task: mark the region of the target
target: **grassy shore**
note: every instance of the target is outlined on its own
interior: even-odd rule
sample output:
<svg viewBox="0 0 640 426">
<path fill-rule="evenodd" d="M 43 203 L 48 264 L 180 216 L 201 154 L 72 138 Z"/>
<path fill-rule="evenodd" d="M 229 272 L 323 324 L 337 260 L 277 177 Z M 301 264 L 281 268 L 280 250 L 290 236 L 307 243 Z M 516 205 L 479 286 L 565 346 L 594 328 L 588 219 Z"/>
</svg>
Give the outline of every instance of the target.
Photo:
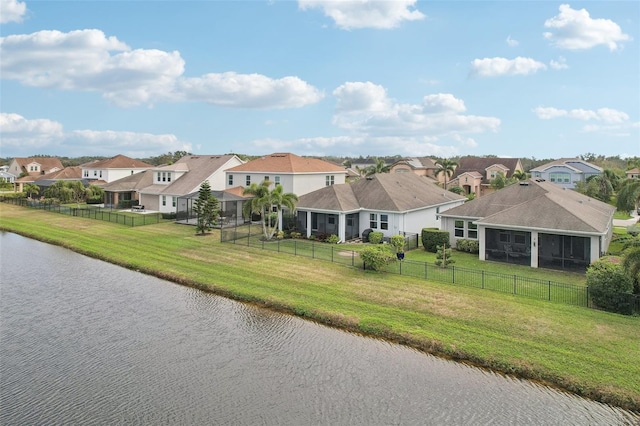
<svg viewBox="0 0 640 426">
<path fill-rule="evenodd" d="M 373 335 L 418 348 L 425 351 L 511 374 L 548 383 L 583 396 L 640 412 L 640 319 L 582 308 L 399 276 L 359 270 L 316 260 L 221 243 L 217 231 L 205 237 L 195 235 L 193 227 L 168 223 L 132 228 L 110 223 L 0 204 L 0 229 L 66 247 L 78 252 L 179 283 L 196 287 L 238 300 L 251 302 L 357 332 Z"/>
</svg>

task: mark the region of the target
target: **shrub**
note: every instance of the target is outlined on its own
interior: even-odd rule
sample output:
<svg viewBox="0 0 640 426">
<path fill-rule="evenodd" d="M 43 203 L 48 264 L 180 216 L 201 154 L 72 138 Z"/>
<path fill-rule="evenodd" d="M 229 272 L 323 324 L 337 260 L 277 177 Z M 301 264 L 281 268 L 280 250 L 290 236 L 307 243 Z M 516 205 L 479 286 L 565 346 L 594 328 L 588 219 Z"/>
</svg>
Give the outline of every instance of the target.
<svg viewBox="0 0 640 426">
<path fill-rule="evenodd" d="M 455 263 L 455 260 L 451 258 L 451 249 L 441 245 L 437 247 L 437 251 L 435 265 L 445 267 L 450 264 Z"/>
<path fill-rule="evenodd" d="M 425 250 L 433 253 L 437 253 L 437 246 L 442 245 L 448 245 L 450 239 L 448 231 L 443 231 L 436 228 L 423 228 L 421 237 L 423 246 Z"/>
<path fill-rule="evenodd" d="M 173 212 L 169 213 L 161 213 L 162 219 L 169 220 L 175 220 L 177 216 L 177 214 L 176 212 Z"/>
<path fill-rule="evenodd" d="M 359 254 L 363 261 L 363 267 L 366 269 L 371 269 L 377 271 L 379 271 L 391 262 L 396 257 L 392 250 L 388 245 L 378 245 L 374 246 L 365 247 Z"/>
<path fill-rule="evenodd" d="M 456 250 L 458 251 L 472 253 L 476 254 L 479 253 L 479 243 L 477 240 L 467 239 L 458 239 L 456 242 Z"/>
<path fill-rule="evenodd" d="M 639 233 L 640 235 L 640 227 L 637 225 L 631 225 L 633 226 L 628 226 L 626 229 L 628 234 L 634 237 L 638 236 Z"/>
<path fill-rule="evenodd" d="M 302 234 L 299 232 L 291 232 L 290 236 L 294 239 L 298 239 L 302 237 Z"/>
<path fill-rule="evenodd" d="M 402 235 L 393 235 L 390 239 L 390 243 L 395 249 L 397 253 L 403 253 L 405 248 L 406 240 L 405 242 L 405 237 Z"/>
<path fill-rule="evenodd" d="M 337 235 L 333 234 L 326 239 L 327 244 L 328 243 L 333 244 L 337 244 L 340 240 L 340 239 Z"/>
<path fill-rule="evenodd" d="M 607 311 L 628 314 L 632 313 L 631 301 L 629 296 L 632 292 L 633 288 L 633 280 L 625 271 L 618 257 L 604 257 L 592 263 L 586 272 L 586 282 L 592 301 L 597 307 Z"/>
<path fill-rule="evenodd" d="M 382 243 L 384 235 L 382 232 L 376 231 L 374 231 L 369 234 L 368 238 L 368 242 L 372 244 L 378 244 Z"/>
</svg>

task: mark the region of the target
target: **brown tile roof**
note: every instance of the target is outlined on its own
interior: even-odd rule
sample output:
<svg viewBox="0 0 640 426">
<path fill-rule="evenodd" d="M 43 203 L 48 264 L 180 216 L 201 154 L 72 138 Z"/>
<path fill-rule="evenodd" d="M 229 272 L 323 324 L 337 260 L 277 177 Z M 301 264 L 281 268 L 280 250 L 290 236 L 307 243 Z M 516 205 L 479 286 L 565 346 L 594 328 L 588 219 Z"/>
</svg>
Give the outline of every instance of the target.
<svg viewBox="0 0 640 426">
<path fill-rule="evenodd" d="M 83 168 L 106 169 L 118 169 L 141 168 L 150 168 L 154 167 L 153 165 L 143 162 L 139 160 L 133 159 L 123 155 L 117 155 L 111 158 L 103 160 L 98 160 L 88 163 L 82 165 Z"/>
<path fill-rule="evenodd" d="M 333 164 L 323 160 L 312 158 L 302 157 L 289 153 L 273 153 L 273 154 L 265 156 L 227 170 L 231 172 L 282 173 L 321 173 L 326 172 L 337 173 L 341 172 L 346 173 L 345 167 Z"/>
<path fill-rule="evenodd" d="M 80 166 L 75 166 L 73 167 L 67 167 L 61 170 L 49 173 L 43 175 L 39 175 L 35 180 L 37 181 L 42 180 L 82 180 L 82 171 Z"/>
<path fill-rule="evenodd" d="M 55 169 L 63 169 L 64 167 L 61 162 L 57 157 L 30 157 L 26 158 L 13 158 L 18 164 L 21 167 L 26 170 L 27 165 L 34 162 L 40 164 L 42 170 L 46 173 Z M 39 172 L 31 174 L 39 174 Z"/>
<path fill-rule="evenodd" d="M 463 157 L 458 162 L 459 165 L 451 178 L 454 179 L 464 173 L 477 172 L 484 176 L 483 183 L 487 183 L 490 182 L 486 178 L 486 169 L 495 165 L 500 165 L 506 170 L 505 177 L 510 178 L 519 164 L 519 158 L 508 158 L 486 157 Z"/>
<path fill-rule="evenodd" d="M 342 184 L 326 187 L 300 197 L 297 207 L 321 210 L 340 211 L 351 211 L 359 209 L 390 211 L 400 212 L 414 210 L 430 206 L 440 205 L 452 201 L 466 199 L 462 196 L 442 189 L 430 180 L 412 173 L 403 173 L 399 174 L 376 174 L 368 178 L 364 178 L 350 184 Z"/>
<path fill-rule="evenodd" d="M 442 217 L 456 217 L 476 219 L 478 224 L 517 227 L 529 229 L 582 232 L 587 233 L 606 233 L 610 227 L 615 207 L 597 200 L 588 197 L 570 189 L 564 189 L 550 182 L 531 179 L 519 184 L 510 185 L 498 191 L 473 200 L 442 213 Z"/>
</svg>

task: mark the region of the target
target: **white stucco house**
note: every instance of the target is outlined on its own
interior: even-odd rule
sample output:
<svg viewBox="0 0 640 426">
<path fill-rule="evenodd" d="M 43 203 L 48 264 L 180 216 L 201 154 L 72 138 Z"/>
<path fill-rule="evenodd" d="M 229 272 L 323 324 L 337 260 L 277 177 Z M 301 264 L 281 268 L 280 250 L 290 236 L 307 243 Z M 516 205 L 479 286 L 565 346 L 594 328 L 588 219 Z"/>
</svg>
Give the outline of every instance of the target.
<svg viewBox="0 0 640 426">
<path fill-rule="evenodd" d="M 97 181 L 101 183 L 109 183 L 140 172 L 153 168 L 153 165 L 122 155 L 117 155 L 111 158 L 103 160 L 98 160 L 87 163 L 80 166 L 82 173 L 82 178 L 85 179 Z"/>
</svg>

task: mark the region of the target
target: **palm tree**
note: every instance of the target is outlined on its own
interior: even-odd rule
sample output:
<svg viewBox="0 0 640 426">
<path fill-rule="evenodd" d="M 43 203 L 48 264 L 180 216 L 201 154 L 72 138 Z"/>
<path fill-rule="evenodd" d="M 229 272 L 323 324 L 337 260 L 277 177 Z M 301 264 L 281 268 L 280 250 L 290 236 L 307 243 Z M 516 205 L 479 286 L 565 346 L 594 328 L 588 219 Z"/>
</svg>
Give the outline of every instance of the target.
<svg viewBox="0 0 640 426">
<path fill-rule="evenodd" d="M 31 198 L 33 194 L 37 195 L 38 194 L 40 189 L 38 185 L 32 184 L 25 184 L 23 189 L 29 198 Z"/>
<path fill-rule="evenodd" d="M 459 164 L 452 160 L 444 159 L 437 162 L 436 165 L 438 168 L 435 173 L 436 178 L 439 174 L 444 174 L 444 189 L 447 190 L 447 179 L 452 176 Z"/>
<path fill-rule="evenodd" d="M 377 173 L 388 173 L 390 169 L 390 165 L 387 165 L 384 160 L 376 157 L 375 159 L 374 157 L 374 164 L 370 166 L 365 169 L 365 176 L 369 176 L 373 175 Z"/>
<path fill-rule="evenodd" d="M 246 215 L 251 215 L 252 213 L 259 214 L 261 218 L 264 237 L 268 240 L 272 238 L 278 228 L 282 210 L 285 207 L 291 210 L 295 210 L 295 203 L 299 199 L 294 193 L 284 193 L 281 185 L 276 185 L 274 189 L 270 191 L 271 182 L 265 180 L 259 184 L 253 183 L 248 187 L 243 190 L 243 194 L 255 196 L 250 201 L 244 204 L 242 212 Z M 270 216 L 272 212 L 276 213 L 278 219 L 275 224 L 271 224 Z"/>
<path fill-rule="evenodd" d="M 616 205 L 617 209 L 621 211 L 633 211 L 636 207 L 637 204 L 640 199 L 640 179 L 626 179 L 621 185 L 619 192 L 618 190 Z"/>
<path fill-rule="evenodd" d="M 526 180 L 528 178 L 528 174 L 525 172 L 521 170 L 516 170 L 512 175 L 512 177 L 520 181 Z"/>
</svg>

